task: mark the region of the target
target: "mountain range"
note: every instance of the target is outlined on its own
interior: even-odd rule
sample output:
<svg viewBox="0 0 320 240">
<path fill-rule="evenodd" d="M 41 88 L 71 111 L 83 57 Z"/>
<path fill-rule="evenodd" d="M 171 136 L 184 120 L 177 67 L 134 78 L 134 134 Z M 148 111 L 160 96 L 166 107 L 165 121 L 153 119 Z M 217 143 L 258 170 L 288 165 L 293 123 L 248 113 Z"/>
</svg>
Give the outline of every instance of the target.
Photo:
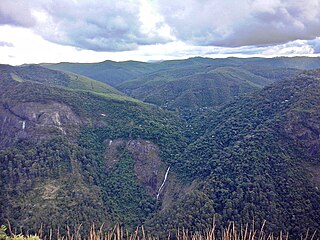
<svg viewBox="0 0 320 240">
<path fill-rule="evenodd" d="M 145 225 L 147 231 L 158 236 L 166 236 L 169 231 L 173 233 L 179 228 L 186 228 L 193 232 L 204 231 L 211 226 L 213 217 L 218 224 L 226 226 L 231 220 L 243 225 L 254 220 L 259 227 L 266 219 L 266 230 L 275 233 L 283 231 L 296 238 L 308 230 L 313 231 L 320 228 L 320 162 L 320 127 L 320 69 L 320 58 L 239 58 L 218 59 L 200 58 L 149 63 L 135 62 L 116 62 L 106 61 L 101 63 L 79 64 L 66 63 L 16 66 L 0 65 L 0 124 L 1 128 L 0 151 L 0 224 L 6 224 L 7 218 L 14 228 L 23 228 L 31 232 L 42 227 L 46 230 L 81 224 L 86 231 L 92 223 L 109 227 L 118 222 L 132 229 L 139 225 Z"/>
</svg>

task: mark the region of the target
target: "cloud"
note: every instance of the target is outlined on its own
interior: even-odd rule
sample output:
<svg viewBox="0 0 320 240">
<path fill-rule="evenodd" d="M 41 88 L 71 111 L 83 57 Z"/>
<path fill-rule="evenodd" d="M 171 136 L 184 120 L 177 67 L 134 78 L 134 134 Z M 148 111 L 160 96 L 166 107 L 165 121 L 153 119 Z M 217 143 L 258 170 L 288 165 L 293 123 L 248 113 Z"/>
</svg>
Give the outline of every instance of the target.
<svg viewBox="0 0 320 240">
<path fill-rule="evenodd" d="M 14 47 L 14 45 L 12 43 L 4 41 L 0 41 L 0 47 Z"/>
<path fill-rule="evenodd" d="M 320 37 L 317 38 L 313 40 L 311 40 L 307 42 L 312 49 L 313 49 L 315 54 L 319 54 L 320 52 Z"/>
<path fill-rule="evenodd" d="M 209 45 L 231 47 L 250 45 L 258 46 L 280 44 L 299 39 L 313 39 L 320 36 L 320 0 L 310 0 L 306 1 L 294 0 L 246 0 L 248 1 L 220 0 L 158 0 L 156 7 L 172 30 L 174 35 L 179 39 L 191 44 L 202 45 Z"/>
<path fill-rule="evenodd" d="M 15 0 L 1 0 L 0 3 L 0 25 L 4 25 L 5 24 L 19 26 L 28 27 L 32 27 L 36 23 L 35 19 L 32 15 L 30 10 L 32 6 L 29 1 Z"/>
<path fill-rule="evenodd" d="M 242 51 L 247 54 L 265 51 L 264 46 L 276 51 L 278 45 L 278 51 L 309 52 L 311 48 L 317 54 L 320 50 L 319 44 L 320 30 L 320 0 L 246 0 L 242 1 L 232 0 L 97 0 L 0 0 L 0 25 L 18 26 L 30 29 L 46 40 L 55 43 L 85 49 L 103 52 L 111 52 L 136 50 L 144 46 L 152 46 L 163 45 L 173 42 L 182 42 L 189 46 L 219 46 L 231 54 L 233 47 L 235 53 Z M 297 40 L 309 40 L 305 46 L 282 46 Z M 258 49 L 240 48 L 244 46 L 252 46 Z"/>
<path fill-rule="evenodd" d="M 302 55 L 310 55 L 315 53 L 313 48 L 308 43 L 308 41 L 302 40 L 297 40 L 288 43 L 269 47 L 265 47 L 265 48 L 262 52 L 263 55 L 277 56 L 288 56 L 293 55 L 291 56 Z"/>
<path fill-rule="evenodd" d="M 1 0 L 0 7 L 0 24 L 7 24 L 31 28 L 45 39 L 52 42 L 60 44 L 98 51 L 122 51 L 135 49 L 141 45 L 146 45 L 171 41 L 169 37 L 160 33 L 164 27 L 164 23 L 159 20 L 152 29 L 143 27 L 145 25 L 140 16 L 140 10 L 144 0 L 83 0 L 79 1 L 75 0 L 62 0 L 50 1 L 32 0 L 28 1 L 10 0 Z"/>
</svg>

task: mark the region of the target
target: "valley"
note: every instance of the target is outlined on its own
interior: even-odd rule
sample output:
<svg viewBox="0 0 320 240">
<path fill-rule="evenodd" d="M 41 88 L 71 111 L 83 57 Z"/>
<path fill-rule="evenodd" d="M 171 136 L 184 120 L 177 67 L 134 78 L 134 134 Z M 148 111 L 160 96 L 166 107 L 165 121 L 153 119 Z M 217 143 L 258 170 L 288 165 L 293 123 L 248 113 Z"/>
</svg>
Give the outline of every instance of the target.
<svg viewBox="0 0 320 240">
<path fill-rule="evenodd" d="M 82 224 L 84 232 L 88 232 L 92 224 L 110 229 L 117 223 L 131 231 L 142 224 L 148 233 L 164 238 L 180 229 L 188 229 L 191 233 L 204 232 L 212 226 L 213 217 L 219 226 L 226 227 L 231 221 L 243 226 L 254 220 L 258 229 L 266 219 L 265 229 L 266 233 L 287 233 L 295 239 L 306 233 L 320 229 L 320 195 L 319 174 L 320 140 L 320 59 L 304 57 L 282 58 L 234 58 L 216 59 L 195 57 L 183 60 L 162 61 L 150 63 L 138 62 L 65 63 L 13 66 L 0 64 L 0 199 L 0 225 L 6 225 L 8 219 L 12 227 L 34 233 L 42 226 L 44 231 Z"/>
</svg>

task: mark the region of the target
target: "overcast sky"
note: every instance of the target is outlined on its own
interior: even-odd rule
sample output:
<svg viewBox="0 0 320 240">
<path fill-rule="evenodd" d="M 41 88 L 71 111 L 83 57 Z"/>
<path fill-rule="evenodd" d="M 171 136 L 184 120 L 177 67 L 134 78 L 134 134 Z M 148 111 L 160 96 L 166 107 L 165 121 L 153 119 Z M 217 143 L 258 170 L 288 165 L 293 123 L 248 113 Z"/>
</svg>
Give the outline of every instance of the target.
<svg viewBox="0 0 320 240">
<path fill-rule="evenodd" d="M 109 59 L 118 61 L 129 60 L 138 60 L 142 61 L 186 58 L 196 56 L 219 57 L 236 56 L 240 57 L 261 56 L 269 57 L 276 56 L 294 56 L 299 55 L 318 56 L 320 52 L 320 0 L 0 0 L 0 63 L 13 64 L 68 61 L 75 62 L 96 62 Z"/>
</svg>

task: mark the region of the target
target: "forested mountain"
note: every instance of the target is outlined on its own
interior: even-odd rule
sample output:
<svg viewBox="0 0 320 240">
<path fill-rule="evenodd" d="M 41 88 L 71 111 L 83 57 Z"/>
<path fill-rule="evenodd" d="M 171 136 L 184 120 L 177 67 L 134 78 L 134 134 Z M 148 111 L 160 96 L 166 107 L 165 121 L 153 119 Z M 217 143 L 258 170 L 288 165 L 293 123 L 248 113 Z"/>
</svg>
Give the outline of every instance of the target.
<svg viewBox="0 0 320 240">
<path fill-rule="evenodd" d="M 140 62 L 131 61 L 123 62 L 104 61 L 100 63 L 70 63 L 48 64 L 43 64 L 45 67 L 56 70 L 61 70 L 67 72 L 71 72 L 92 78 L 93 79 L 115 86 L 129 79 L 131 79 L 151 71 L 151 64 Z"/>
<path fill-rule="evenodd" d="M 196 57 L 184 60 L 177 60 L 149 63 L 136 62 L 132 61 L 124 62 L 118 62 L 106 61 L 101 63 L 83 64 L 72 63 L 48 64 L 44 66 L 54 69 L 77 73 L 103 82 L 111 85 L 130 96 L 165 108 L 185 110 L 186 109 L 197 109 L 205 107 L 211 107 L 216 108 L 224 105 L 237 97 L 257 90 L 277 80 L 292 77 L 300 72 L 304 69 L 310 69 L 320 67 L 320 62 L 318 58 L 274 58 L 270 59 L 260 58 L 254 58 L 244 59 L 236 58 L 216 59 Z"/>
<path fill-rule="evenodd" d="M 320 164 L 319 160 L 320 148 L 319 138 L 320 102 L 320 71 L 311 71 L 302 74 L 295 78 L 279 82 L 255 94 L 241 98 L 222 109 L 212 117 L 206 133 L 196 141 L 188 146 L 180 161 L 176 166 L 176 170 L 182 177 L 198 183 L 191 193 L 179 200 L 171 207 L 159 213 L 147 224 L 157 232 L 162 232 L 184 227 L 188 229 L 197 230 L 208 228 L 211 224 L 210 220 L 213 215 L 225 225 L 229 220 L 244 224 L 254 218 L 256 222 L 262 222 L 264 218 L 269 223 L 266 227 L 274 232 L 287 231 L 293 236 L 297 237 L 309 229 L 314 231 L 320 228 L 320 184 L 319 180 Z"/>
<path fill-rule="evenodd" d="M 257 90 L 278 80 L 280 70 L 282 77 L 289 77 L 293 76 L 299 72 L 299 70 L 293 69 L 270 69 L 269 73 L 273 73 L 274 75 L 265 76 L 263 72 L 255 74 L 246 69 L 238 67 L 213 67 L 207 66 L 195 67 L 193 66 L 175 70 L 156 72 L 121 84 L 117 88 L 130 96 L 141 100 L 147 102 L 171 109 L 194 109 L 206 107 L 211 107 L 215 108 L 220 107 L 240 96 Z"/>
<path fill-rule="evenodd" d="M 180 228 L 187 228 L 191 231 L 204 231 L 211 226 L 214 216 L 218 225 L 226 226 L 230 220 L 244 225 L 255 220 L 257 226 L 267 219 L 266 230 L 276 233 L 282 231 L 295 238 L 306 232 L 320 229 L 320 193 L 319 189 L 320 155 L 320 70 L 301 71 L 305 68 L 315 68 L 319 60 L 306 58 L 244 59 L 231 58 L 220 60 L 200 58 L 193 59 L 152 63 L 128 62 L 122 65 L 129 71 L 117 81 L 117 88 L 128 94 L 153 104 L 142 102 L 101 83 L 101 88 L 95 87 L 97 82 L 86 79 L 84 86 L 79 76 L 35 66 L 12 67 L 5 65 L 0 66 L 0 187 L 0 224 L 5 224 L 8 218 L 13 227 L 22 227 L 31 231 L 38 229 L 42 223 L 45 229 L 69 226 L 73 227 L 80 223 L 86 228 L 93 223 L 109 227 L 118 222 L 132 229 L 144 223 L 148 232 L 163 236 Z M 97 72 L 92 71 L 92 64 L 85 70 L 97 74 L 113 63 L 113 74 L 117 74 L 118 63 L 103 62 Z M 170 112 L 162 107 L 176 110 Z M 191 118 L 185 117 L 189 110 Z M 135 75 L 133 80 L 126 78 Z M 132 65 L 136 67 L 133 74 Z"/>
<path fill-rule="evenodd" d="M 142 224 L 145 218 L 156 211 L 157 207 L 155 195 L 162 181 L 166 165 L 174 161 L 179 149 L 184 147 L 181 125 L 178 119 L 169 113 L 129 98 L 97 94 L 92 92 L 74 91 L 31 82 L 20 82 L 1 78 L 0 124 L 1 128 L 0 152 L 1 196 L 0 214 L 1 224 L 5 224 L 8 218 L 13 227 L 22 227 L 31 231 L 38 229 L 43 224 L 46 228 L 55 228 L 70 225 L 83 224 L 87 227 L 93 223 L 99 224 L 104 223 L 108 226 L 118 221 L 124 222 L 128 227 Z M 146 169 L 143 164 L 145 160 L 153 161 L 151 169 Z M 139 156 L 140 151 L 146 156 Z"/>
<path fill-rule="evenodd" d="M 101 93 L 124 95 L 112 87 L 95 80 L 91 79 L 71 73 L 64 73 L 60 71 L 52 70 L 36 65 L 26 65 L 17 67 L 8 65 L 0 65 L 0 76 L 2 81 L 6 79 L 11 79 L 17 81 L 17 82 L 30 81 L 57 86 L 73 89 L 88 91 L 92 91 Z"/>
<path fill-rule="evenodd" d="M 69 63 L 47 64 L 43 64 L 43 66 L 53 69 L 76 73 L 111 85 L 115 87 L 125 82 L 144 75 L 160 71 L 164 71 L 182 69 L 192 67 L 203 67 L 208 66 L 216 68 L 219 67 L 240 67 L 244 68 L 248 66 L 252 66 L 256 69 L 272 68 L 275 69 L 279 68 L 284 69 L 292 68 L 304 70 L 320 68 L 320 58 L 300 57 L 294 57 L 290 58 L 286 57 L 272 58 L 229 58 L 217 59 L 197 57 L 181 60 L 173 60 L 158 62 L 148 63 L 132 61 L 121 62 L 107 61 L 99 63 Z M 273 73 L 269 71 L 269 75 Z"/>
</svg>

